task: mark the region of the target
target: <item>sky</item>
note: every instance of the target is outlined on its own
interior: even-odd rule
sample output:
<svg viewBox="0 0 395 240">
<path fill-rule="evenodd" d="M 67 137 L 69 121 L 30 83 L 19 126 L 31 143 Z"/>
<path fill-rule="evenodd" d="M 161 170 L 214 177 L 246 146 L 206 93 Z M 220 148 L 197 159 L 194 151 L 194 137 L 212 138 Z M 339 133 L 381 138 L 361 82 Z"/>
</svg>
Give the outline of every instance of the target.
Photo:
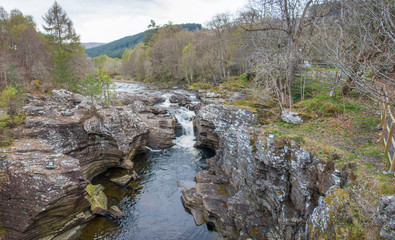
<svg viewBox="0 0 395 240">
<path fill-rule="evenodd" d="M 146 30 L 152 19 L 158 24 L 161 25 L 171 22 L 174 24 L 189 23 L 200 23 L 204 25 L 209 21 L 217 14 L 224 13 L 236 14 L 239 11 L 247 4 L 247 0 L 57 0 L 72 21 L 77 34 L 79 34 L 81 42 L 100 42 L 105 43 L 113 41 L 129 35 L 133 35 Z M 44 24 L 42 17 L 54 3 L 54 0 L 0 0 L 0 5 L 8 12 L 15 8 L 20 10 L 25 15 L 31 15 L 36 23 L 39 30 L 43 31 L 42 25 Z"/>
</svg>

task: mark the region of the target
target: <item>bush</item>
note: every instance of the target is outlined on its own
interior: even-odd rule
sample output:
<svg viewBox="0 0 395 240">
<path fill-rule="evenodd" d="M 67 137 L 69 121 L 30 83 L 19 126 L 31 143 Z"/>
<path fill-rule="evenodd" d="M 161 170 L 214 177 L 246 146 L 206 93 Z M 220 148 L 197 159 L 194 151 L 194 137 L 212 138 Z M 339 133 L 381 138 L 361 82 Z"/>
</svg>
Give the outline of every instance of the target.
<svg viewBox="0 0 395 240">
<path fill-rule="evenodd" d="M 4 90 L 1 92 L 0 97 L 0 109 L 1 109 L 9 115 L 12 116 L 21 112 L 22 112 L 22 108 L 24 103 L 22 93 L 17 87 L 10 86 L 6 86 Z"/>
<path fill-rule="evenodd" d="M 9 128 L 14 127 L 23 123 L 25 119 L 25 115 L 22 109 L 24 105 L 24 97 L 21 91 L 18 87 L 10 86 L 6 86 L 0 94 L 0 146 L 4 146 L 12 144 L 13 139 L 13 135 Z"/>
</svg>

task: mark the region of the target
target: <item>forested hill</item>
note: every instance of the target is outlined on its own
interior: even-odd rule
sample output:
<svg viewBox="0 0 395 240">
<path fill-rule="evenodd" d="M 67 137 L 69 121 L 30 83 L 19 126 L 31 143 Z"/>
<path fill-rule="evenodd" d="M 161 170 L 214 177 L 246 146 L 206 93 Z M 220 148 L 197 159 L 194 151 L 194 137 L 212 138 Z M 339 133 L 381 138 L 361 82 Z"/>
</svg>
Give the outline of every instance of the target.
<svg viewBox="0 0 395 240">
<path fill-rule="evenodd" d="M 139 42 L 143 41 L 146 35 L 145 32 L 143 32 L 130 36 L 125 37 L 103 45 L 85 50 L 85 52 L 89 57 L 93 58 L 102 55 L 106 55 L 112 58 L 122 58 L 122 55 L 127 48 L 132 48 L 138 44 Z M 194 31 L 197 29 L 202 29 L 202 24 L 188 23 L 186 24 L 180 24 L 181 27 L 190 31 Z"/>
</svg>

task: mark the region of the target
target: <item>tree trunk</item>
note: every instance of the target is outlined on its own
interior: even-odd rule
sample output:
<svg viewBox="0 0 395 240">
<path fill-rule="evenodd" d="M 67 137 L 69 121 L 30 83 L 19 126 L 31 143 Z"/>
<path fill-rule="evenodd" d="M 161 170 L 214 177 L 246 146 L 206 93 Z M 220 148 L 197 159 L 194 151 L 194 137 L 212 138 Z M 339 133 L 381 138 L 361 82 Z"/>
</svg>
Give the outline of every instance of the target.
<svg viewBox="0 0 395 240">
<path fill-rule="evenodd" d="M 346 79 L 346 84 L 343 86 L 342 91 L 343 96 L 348 95 L 352 90 L 352 88 L 350 87 L 353 83 L 353 80 L 351 76 L 347 76 Z M 352 66 L 352 70 L 351 74 L 357 73 L 358 69 L 359 69 L 359 65 L 358 63 L 354 63 Z"/>
</svg>

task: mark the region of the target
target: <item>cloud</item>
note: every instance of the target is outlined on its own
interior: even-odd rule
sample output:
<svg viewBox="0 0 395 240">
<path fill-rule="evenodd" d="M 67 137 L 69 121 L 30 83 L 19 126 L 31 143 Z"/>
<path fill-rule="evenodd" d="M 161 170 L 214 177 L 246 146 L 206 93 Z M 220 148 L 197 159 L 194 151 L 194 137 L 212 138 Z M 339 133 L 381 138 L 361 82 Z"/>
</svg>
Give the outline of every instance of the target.
<svg viewBox="0 0 395 240">
<path fill-rule="evenodd" d="M 152 19 L 158 24 L 164 25 L 170 21 L 176 24 L 183 23 L 205 23 L 211 19 L 215 14 L 226 12 L 230 12 L 234 13 L 245 5 L 248 1 L 234 0 L 86 0 L 82 1 L 78 0 L 57 0 L 73 22 L 77 33 L 81 36 L 81 42 L 109 42 L 130 35 L 136 34 L 145 30 Z M 32 1 L 20 0 L 0 0 L 0 6 L 2 6 L 8 11 L 15 8 L 19 9 L 26 15 L 32 15 L 39 28 L 44 24 L 42 17 L 53 4 L 54 0 L 36 0 Z"/>
</svg>

